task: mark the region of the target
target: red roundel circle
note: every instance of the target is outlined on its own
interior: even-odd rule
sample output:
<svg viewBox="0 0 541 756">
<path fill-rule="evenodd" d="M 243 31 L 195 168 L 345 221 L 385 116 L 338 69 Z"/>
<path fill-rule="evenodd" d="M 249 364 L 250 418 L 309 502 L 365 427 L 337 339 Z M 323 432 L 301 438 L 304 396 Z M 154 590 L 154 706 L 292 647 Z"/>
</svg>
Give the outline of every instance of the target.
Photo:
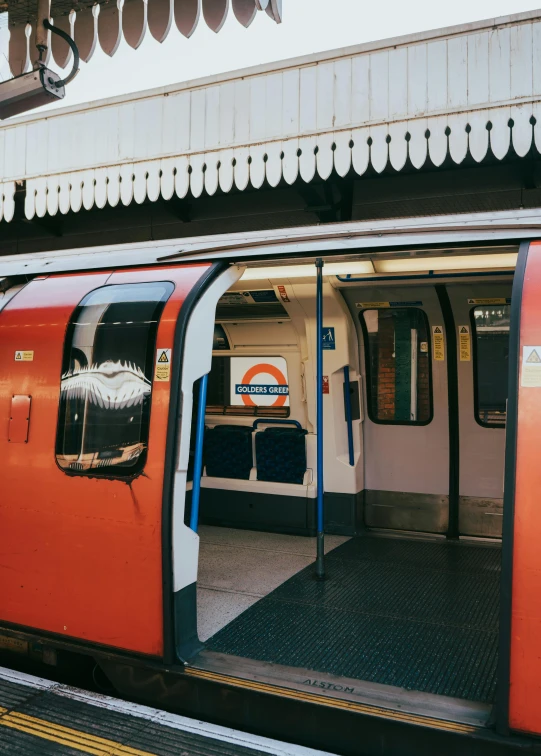
<svg viewBox="0 0 541 756">
<path fill-rule="evenodd" d="M 287 380 L 283 373 L 276 367 L 267 363 L 260 363 L 250 368 L 245 374 L 242 380 L 242 384 L 249 384 L 256 375 L 263 374 L 268 374 L 276 379 L 278 385 L 287 385 Z M 280 407 L 284 405 L 288 395 L 279 395 L 274 403 L 268 406 L 276 407 Z M 245 405 L 250 406 L 258 406 L 253 401 L 249 395 L 242 394 L 242 399 Z"/>
</svg>

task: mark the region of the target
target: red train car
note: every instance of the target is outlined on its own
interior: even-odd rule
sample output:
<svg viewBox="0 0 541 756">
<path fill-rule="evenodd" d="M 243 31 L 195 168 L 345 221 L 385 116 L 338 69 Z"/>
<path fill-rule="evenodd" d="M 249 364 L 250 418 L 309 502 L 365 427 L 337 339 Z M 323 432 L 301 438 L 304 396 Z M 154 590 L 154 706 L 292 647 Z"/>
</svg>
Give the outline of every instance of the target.
<svg viewBox="0 0 541 756">
<path fill-rule="evenodd" d="M 412 743 L 435 752 L 502 753 L 541 748 L 541 586 L 538 437 L 541 420 L 541 242 L 508 240 L 433 247 L 425 237 L 375 253 L 367 243 L 351 257 L 338 256 L 330 241 L 324 253 L 322 344 L 324 381 L 316 381 L 317 325 L 314 252 L 296 260 L 297 246 L 284 238 L 262 255 L 260 242 L 228 253 L 201 250 L 189 260 L 152 261 L 153 244 L 134 254 L 131 266 L 119 265 L 113 249 L 106 269 L 99 251 L 58 258 L 54 274 L 12 272 L 0 281 L 0 420 L 1 479 L 0 640 L 4 650 L 33 654 L 44 648 L 49 662 L 72 652 L 92 657 L 122 694 L 344 753 L 378 753 L 405 753 Z M 313 579 L 317 520 L 317 401 L 322 401 L 325 496 L 326 581 Z"/>
</svg>

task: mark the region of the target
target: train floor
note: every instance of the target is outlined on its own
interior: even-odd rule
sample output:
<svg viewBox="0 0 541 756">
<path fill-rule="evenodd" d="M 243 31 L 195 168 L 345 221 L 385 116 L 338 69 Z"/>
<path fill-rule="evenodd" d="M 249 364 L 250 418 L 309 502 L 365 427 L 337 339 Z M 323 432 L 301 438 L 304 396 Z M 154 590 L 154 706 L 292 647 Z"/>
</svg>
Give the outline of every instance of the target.
<svg viewBox="0 0 541 756">
<path fill-rule="evenodd" d="M 369 534 L 349 539 L 336 537 L 327 537 L 326 581 L 316 581 L 314 574 L 315 539 L 215 528 L 203 528 L 200 567 L 200 623 L 207 651 L 380 684 L 486 704 L 494 700 L 496 681 L 499 601 L 500 547 L 491 543 Z"/>
<path fill-rule="evenodd" d="M 85 753 L 100 756 L 262 756 L 326 756 L 323 752 L 215 725 L 75 688 L 5 668 L 0 667 L 0 754 L 13 756 L 75 756 Z"/>
<path fill-rule="evenodd" d="M 234 619 L 312 563 L 315 557 L 315 538 L 234 529 L 205 525 L 199 525 L 200 551 L 198 585 L 198 631 L 200 640 L 206 641 Z M 325 548 L 327 552 L 348 541 L 349 537 L 327 536 Z"/>
</svg>

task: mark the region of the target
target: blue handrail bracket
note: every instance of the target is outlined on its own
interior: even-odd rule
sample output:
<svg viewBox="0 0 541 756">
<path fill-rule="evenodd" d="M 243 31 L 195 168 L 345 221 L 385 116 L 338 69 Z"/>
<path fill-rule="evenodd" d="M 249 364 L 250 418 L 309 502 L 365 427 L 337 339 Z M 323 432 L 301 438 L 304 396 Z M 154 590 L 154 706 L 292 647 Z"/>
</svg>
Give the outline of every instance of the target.
<svg viewBox="0 0 541 756">
<path fill-rule="evenodd" d="M 203 449 L 205 429 L 205 420 L 206 404 L 208 381 L 208 373 L 200 379 L 199 390 L 199 400 L 197 412 L 196 434 L 194 468 L 192 494 L 192 501 L 190 519 L 190 528 L 197 533 L 198 529 L 199 512 L 201 485 L 201 480 L 203 469 Z"/>
<path fill-rule="evenodd" d="M 349 462 L 350 466 L 354 467 L 354 448 L 353 435 L 352 414 L 351 395 L 350 372 L 349 366 L 344 366 L 344 382 L 345 384 L 344 389 L 345 407 L 347 424 L 348 442 Z"/>
</svg>

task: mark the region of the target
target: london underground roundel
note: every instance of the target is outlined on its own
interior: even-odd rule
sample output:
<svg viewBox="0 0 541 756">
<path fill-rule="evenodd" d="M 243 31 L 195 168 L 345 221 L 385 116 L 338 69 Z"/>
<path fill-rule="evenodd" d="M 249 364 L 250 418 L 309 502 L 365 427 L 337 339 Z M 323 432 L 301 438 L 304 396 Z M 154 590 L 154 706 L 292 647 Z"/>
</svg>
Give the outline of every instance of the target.
<svg viewBox="0 0 541 756">
<path fill-rule="evenodd" d="M 289 406 L 289 388 L 287 374 L 287 364 L 285 359 L 281 357 L 255 357 L 245 358 L 236 357 L 231 359 L 231 404 L 235 405 L 280 407 Z"/>
</svg>

